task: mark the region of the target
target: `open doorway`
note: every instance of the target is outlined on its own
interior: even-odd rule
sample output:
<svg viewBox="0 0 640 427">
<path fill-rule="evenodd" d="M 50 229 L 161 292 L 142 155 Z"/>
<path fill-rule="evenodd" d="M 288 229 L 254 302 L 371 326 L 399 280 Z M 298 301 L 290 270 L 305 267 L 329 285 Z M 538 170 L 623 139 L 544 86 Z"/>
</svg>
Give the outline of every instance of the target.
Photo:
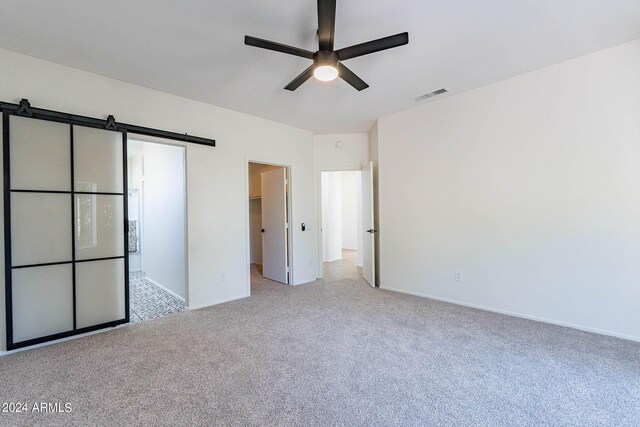
<svg viewBox="0 0 640 427">
<path fill-rule="evenodd" d="M 322 256 L 323 266 L 323 277 L 329 279 L 341 279 L 350 278 L 357 279 L 362 277 L 363 251 L 362 196 L 362 180 L 360 171 L 333 171 L 321 173 Z"/>
<path fill-rule="evenodd" d="M 248 204 L 249 209 L 250 264 L 251 286 L 257 286 L 274 282 L 288 284 L 292 283 L 290 264 L 290 245 L 291 239 L 289 227 L 290 210 L 289 167 L 253 162 L 249 162 L 248 168 L 249 196 Z"/>
<path fill-rule="evenodd" d="M 129 135 L 127 151 L 129 244 L 130 318 L 132 323 L 155 319 L 186 310 L 187 297 L 186 246 L 186 203 L 185 148 L 181 146 L 156 142 L 149 142 Z"/>
</svg>

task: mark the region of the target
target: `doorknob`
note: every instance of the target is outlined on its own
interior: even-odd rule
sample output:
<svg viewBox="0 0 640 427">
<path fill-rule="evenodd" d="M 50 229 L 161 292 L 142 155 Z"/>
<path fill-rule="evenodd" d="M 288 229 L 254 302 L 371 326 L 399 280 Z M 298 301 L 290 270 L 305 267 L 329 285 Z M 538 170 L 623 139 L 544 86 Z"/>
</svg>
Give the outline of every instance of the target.
<svg viewBox="0 0 640 427">
<path fill-rule="evenodd" d="M 366 231 L 369 233 L 373 233 L 372 234 L 377 232 L 379 230 L 374 229 L 370 229 Z"/>
<path fill-rule="evenodd" d="M 264 233 L 265 231 L 264 227 L 263 229 L 262 227 L 261 232 Z"/>
</svg>

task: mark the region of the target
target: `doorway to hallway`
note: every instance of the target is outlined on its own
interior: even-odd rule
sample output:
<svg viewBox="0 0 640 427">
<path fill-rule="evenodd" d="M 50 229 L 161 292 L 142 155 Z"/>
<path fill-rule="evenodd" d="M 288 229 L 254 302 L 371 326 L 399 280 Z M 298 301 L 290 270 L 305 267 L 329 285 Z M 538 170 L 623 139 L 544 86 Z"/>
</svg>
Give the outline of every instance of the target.
<svg viewBox="0 0 640 427">
<path fill-rule="evenodd" d="M 332 171 L 321 173 L 321 189 L 322 215 L 321 226 L 323 276 L 330 279 L 353 278 L 362 278 L 362 249 L 363 241 L 362 218 L 361 171 Z"/>
<path fill-rule="evenodd" d="M 328 273 L 334 279 L 341 275 L 347 278 L 355 276 L 361 277 L 372 287 L 376 287 L 375 272 L 375 247 L 377 230 L 374 226 L 375 222 L 373 194 L 373 162 L 368 161 L 359 169 L 318 171 L 318 205 L 321 226 L 319 236 L 319 261 L 323 268 L 318 271 L 318 277 L 323 278 Z"/>
</svg>

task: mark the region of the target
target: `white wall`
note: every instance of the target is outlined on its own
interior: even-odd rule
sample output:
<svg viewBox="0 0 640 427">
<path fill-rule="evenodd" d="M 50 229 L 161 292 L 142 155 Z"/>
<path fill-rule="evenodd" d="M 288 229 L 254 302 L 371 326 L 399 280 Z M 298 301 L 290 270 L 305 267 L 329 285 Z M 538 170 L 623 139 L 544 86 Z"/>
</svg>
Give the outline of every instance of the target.
<svg viewBox="0 0 640 427">
<path fill-rule="evenodd" d="M 369 136 L 365 133 L 360 134 L 335 134 L 313 135 L 316 180 L 317 206 L 318 218 L 322 214 L 320 211 L 322 207 L 320 186 L 321 174 L 322 171 L 349 171 L 360 170 L 369 160 Z M 319 229 L 318 231 L 318 251 L 319 257 L 317 277 L 322 277 L 322 262 L 324 258 L 322 243 L 323 240 Z M 336 142 L 340 142 L 341 148 L 336 147 Z M 358 264 L 362 264 L 360 258 Z"/>
<path fill-rule="evenodd" d="M 0 49 L 0 100 L 15 103 L 21 98 L 28 98 L 33 106 L 95 117 L 115 116 L 117 121 L 213 138 L 218 142 L 215 148 L 186 143 L 187 173 L 189 305 L 195 308 L 249 296 L 247 189 L 247 163 L 248 159 L 291 165 L 293 252 L 293 283 L 297 284 L 315 280 L 318 269 L 317 217 L 314 172 L 314 150 L 311 132 L 123 82 Z M 0 343 L 4 346 L 4 314 L 0 318 Z M 299 225 L 302 221 L 309 226 L 304 233 Z"/>
<path fill-rule="evenodd" d="M 322 225 L 323 259 L 324 262 L 330 262 L 342 259 L 343 238 L 342 205 L 342 177 L 340 172 L 323 172 L 321 189 L 322 197 Z"/>
<path fill-rule="evenodd" d="M 138 252 L 128 254 L 129 258 L 129 270 L 133 272 L 142 270 L 142 245 L 141 236 L 142 236 L 141 207 L 142 153 L 142 143 L 134 141 L 128 141 L 127 151 L 128 183 L 129 192 L 128 199 L 128 219 L 138 221 L 139 248 Z"/>
<path fill-rule="evenodd" d="M 341 172 L 341 202 L 342 236 L 342 249 L 358 250 L 357 211 L 357 183 L 356 176 L 358 172 L 350 171 L 352 172 Z"/>
<path fill-rule="evenodd" d="M 362 223 L 361 176 L 360 171 L 349 171 L 347 172 L 340 172 L 341 176 L 341 194 L 342 198 L 341 202 L 342 230 L 342 248 L 358 251 L 357 265 L 362 265 L 362 243 L 363 237 Z"/>
<path fill-rule="evenodd" d="M 357 171 L 350 171 L 346 172 L 321 172 L 322 224 L 323 262 L 329 262 L 342 259 L 342 249 L 358 250 L 357 264 L 362 266 L 362 232 L 361 173 Z"/>
<path fill-rule="evenodd" d="M 635 41 L 383 118 L 378 120 L 381 287 L 502 311 L 634 339 L 640 339 L 640 125 L 640 41 Z M 461 271 L 462 282 L 454 281 L 455 271 Z"/>
<path fill-rule="evenodd" d="M 365 132 L 360 134 L 337 134 L 313 135 L 314 147 L 314 155 L 316 168 L 321 171 L 359 170 L 369 159 L 368 136 Z M 343 146 L 339 149 L 336 145 L 338 141 Z"/>
<path fill-rule="evenodd" d="M 142 253 L 145 276 L 152 281 L 168 290 L 182 299 L 186 299 L 185 230 L 185 212 L 184 147 L 150 143 L 144 143 L 143 148 L 144 176 L 142 221 L 144 229 L 142 247 L 144 248 Z"/>
</svg>

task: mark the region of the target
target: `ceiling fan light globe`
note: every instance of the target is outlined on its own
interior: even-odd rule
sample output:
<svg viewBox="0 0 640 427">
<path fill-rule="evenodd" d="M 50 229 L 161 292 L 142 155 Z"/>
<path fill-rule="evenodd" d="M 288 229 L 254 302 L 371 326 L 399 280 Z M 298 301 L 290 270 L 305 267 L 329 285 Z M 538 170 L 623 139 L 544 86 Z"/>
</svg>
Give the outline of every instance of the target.
<svg viewBox="0 0 640 427">
<path fill-rule="evenodd" d="M 317 80 L 328 82 L 326 81 L 331 81 L 337 78 L 339 73 L 337 68 L 331 65 L 319 65 L 314 70 L 314 76 Z"/>
</svg>

